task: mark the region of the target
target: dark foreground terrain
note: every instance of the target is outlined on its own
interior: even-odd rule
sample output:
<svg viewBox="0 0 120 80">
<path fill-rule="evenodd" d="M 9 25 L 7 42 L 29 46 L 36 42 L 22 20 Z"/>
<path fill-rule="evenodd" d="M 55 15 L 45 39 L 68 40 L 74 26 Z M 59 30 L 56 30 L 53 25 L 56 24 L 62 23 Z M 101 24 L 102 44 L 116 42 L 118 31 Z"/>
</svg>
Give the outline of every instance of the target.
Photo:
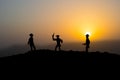
<svg viewBox="0 0 120 80">
<path fill-rule="evenodd" d="M 0 59 L 0 63 L 11 64 L 120 64 L 120 55 L 105 53 L 95 52 L 91 52 L 86 54 L 85 52 L 73 51 L 65 51 L 57 52 L 49 50 L 39 50 L 32 52 L 28 52 L 24 54 L 21 54 L 7 57 L 1 58 Z"/>
</svg>

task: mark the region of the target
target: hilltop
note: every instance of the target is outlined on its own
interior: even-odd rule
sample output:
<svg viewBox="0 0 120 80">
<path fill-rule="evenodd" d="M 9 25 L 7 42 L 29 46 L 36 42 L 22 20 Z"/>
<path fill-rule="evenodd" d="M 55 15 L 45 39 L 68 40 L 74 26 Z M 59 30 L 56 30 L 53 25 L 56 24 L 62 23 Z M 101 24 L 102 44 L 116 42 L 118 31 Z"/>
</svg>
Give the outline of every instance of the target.
<svg viewBox="0 0 120 80">
<path fill-rule="evenodd" d="M 54 64 L 52 63 L 57 64 L 112 64 L 119 63 L 120 59 L 120 55 L 112 54 L 105 52 L 107 53 L 94 52 L 90 52 L 86 54 L 85 52 L 73 51 L 63 51 L 57 52 L 50 50 L 36 50 L 38 51 L 34 51 L 32 52 L 30 51 L 24 54 L 21 54 L 7 57 L 1 58 L 0 59 L 0 63 L 16 64 Z"/>
</svg>

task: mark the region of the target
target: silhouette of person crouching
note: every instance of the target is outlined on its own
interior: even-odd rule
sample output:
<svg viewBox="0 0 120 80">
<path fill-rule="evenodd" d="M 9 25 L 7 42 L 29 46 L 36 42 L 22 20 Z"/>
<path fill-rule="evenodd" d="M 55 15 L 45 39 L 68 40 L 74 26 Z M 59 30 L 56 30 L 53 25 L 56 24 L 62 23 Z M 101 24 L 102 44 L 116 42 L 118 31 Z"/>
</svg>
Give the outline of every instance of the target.
<svg viewBox="0 0 120 80">
<path fill-rule="evenodd" d="M 88 48 L 89 50 L 90 46 L 89 34 L 86 34 L 86 43 L 82 44 L 85 45 L 86 45 L 86 53 L 88 53 Z"/>
<path fill-rule="evenodd" d="M 28 46 L 29 44 L 32 52 L 34 50 L 35 52 L 36 48 L 34 44 L 33 34 L 32 33 L 28 35 L 30 36 L 30 37 L 28 41 Z"/>
<path fill-rule="evenodd" d="M 61 51 L 61 43 L 63 43 L 63 40 L 59 38 L 61 36 L 57 35 L 56 34 L 56 38 L 54 38 L 54 33 L 52 36 L 53 41 L 56 41 L 57 43 L 56 47 L 55 45 L 55 50 L 56 52 L 58 47 L 59 51 Z"/>
</svg>

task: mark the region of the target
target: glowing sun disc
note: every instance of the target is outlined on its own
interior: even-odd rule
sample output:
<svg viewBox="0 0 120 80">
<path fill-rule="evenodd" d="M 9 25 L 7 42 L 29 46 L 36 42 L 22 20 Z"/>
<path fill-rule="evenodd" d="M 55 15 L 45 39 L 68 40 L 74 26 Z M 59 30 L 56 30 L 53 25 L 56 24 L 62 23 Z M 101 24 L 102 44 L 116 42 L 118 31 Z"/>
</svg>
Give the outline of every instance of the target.
<svg viewBox="0 0 120 80">
<path fill-rule="evenodd" d="M 86 32 L 85 35 L 88 35 L 86 34 L 91 35 L 91 33 L 90 32 Z"/>
</svg>

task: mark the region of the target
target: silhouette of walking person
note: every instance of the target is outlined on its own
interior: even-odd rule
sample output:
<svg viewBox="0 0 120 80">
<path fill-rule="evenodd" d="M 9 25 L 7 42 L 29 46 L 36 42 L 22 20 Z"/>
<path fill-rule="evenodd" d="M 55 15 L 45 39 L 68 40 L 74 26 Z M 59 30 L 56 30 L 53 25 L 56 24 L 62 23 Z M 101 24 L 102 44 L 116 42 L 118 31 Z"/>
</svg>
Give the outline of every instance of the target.
<svg viewBox="0 0 120 80">
<path fill-rule="evenodd" d="M 89 34 L 86 34 L 86 43 L 82 44 L 85 45 L 86 45 L 86 53 L 88 53 L 88 48 L 89 50 L 90 46 Z"/>
<path fill-rule="evenodd" d="M 35 52 L 36 48 L 34 44 L 33 34 L 32 33 L 28 35 L 30 36 L 30 37 L 28 41 L 28 46 L 29 44 L 32 52 L 34 50 Z"/>
<path fill-rule="evenodd" d="M 53 41 L 56 41 L 57 43 L 56 47 L 55 45 L 55 50 L 56 52 L 58 47 L 59 51 L 61 51 L 61 43 L 63 43 L 63 40 L 59 38 L 61 36 L 58 35 L 57 34 L 55 39 L 54 36 L 56 34 L 53 33 L 52 37 Z"/>
</svg>

